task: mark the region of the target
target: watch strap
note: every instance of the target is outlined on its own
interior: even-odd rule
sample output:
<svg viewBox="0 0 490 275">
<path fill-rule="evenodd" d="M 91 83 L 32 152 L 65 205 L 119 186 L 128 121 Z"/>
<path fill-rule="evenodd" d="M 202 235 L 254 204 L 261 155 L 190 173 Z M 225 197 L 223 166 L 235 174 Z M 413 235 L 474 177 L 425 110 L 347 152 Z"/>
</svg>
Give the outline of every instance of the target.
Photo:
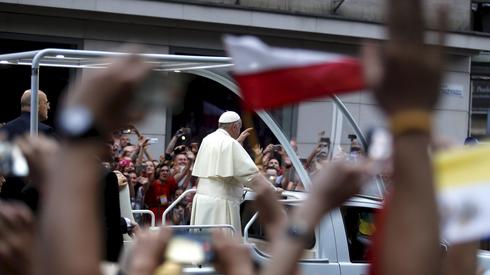
<svg viewBox="0 0 490 275">
<path fill-rule="evenodd" d="M 61 111 L 58 116 L 56 121 L 58 130 L 63 139 L 70 141 L 79 141 L 95 139 L 101 139 L 101 133 L 95 126 L 95 122 L 93 117 L 90 111 L 86 107 L 82 106 L 72 106 L 74 107 L 69 107 Z"/>
</svg>

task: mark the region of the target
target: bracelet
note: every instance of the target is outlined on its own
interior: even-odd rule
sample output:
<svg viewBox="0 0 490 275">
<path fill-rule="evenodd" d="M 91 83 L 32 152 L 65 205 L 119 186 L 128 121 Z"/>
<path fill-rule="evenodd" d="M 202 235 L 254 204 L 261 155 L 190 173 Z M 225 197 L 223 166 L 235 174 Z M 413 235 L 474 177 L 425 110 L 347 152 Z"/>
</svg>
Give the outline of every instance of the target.
<svg viewBox="0 0 490 275">
<path fill-rule="evenodd" d="M 396 113 L 390 117 L 390 125 L 391 131 L 394 136 L 398 136 L 414 132 L 430 133 L 432 126 L 432 115 L 429 111 L 415 110 L 409 110 Z"/>
</svg>

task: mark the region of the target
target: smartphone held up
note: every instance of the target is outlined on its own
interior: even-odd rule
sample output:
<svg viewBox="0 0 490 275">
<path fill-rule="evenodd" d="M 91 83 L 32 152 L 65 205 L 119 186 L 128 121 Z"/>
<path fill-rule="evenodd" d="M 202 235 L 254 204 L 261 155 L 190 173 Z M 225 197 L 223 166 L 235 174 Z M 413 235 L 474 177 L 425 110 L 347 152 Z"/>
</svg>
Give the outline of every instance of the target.
<svg viewBox="0 0 490 275">
<path fill-rule="evenodd" d="M 211 236 L 210 232 L 188 233 L 190 232 L 176 232 L 168 244 L 165 256 L 167 260 L 183 265 L 190 264 L 199 265 L 212 262 L 214 258 L 214 254 L 212 249 Z"/>
<path fill-rule="evenodd" d="M 11 176 L 24 177 L 29 174 L 29 169 L 27 161 L 18 146 L 12 143 L 8 142 L 0 142 L 0 176 Z"/>
</svg>

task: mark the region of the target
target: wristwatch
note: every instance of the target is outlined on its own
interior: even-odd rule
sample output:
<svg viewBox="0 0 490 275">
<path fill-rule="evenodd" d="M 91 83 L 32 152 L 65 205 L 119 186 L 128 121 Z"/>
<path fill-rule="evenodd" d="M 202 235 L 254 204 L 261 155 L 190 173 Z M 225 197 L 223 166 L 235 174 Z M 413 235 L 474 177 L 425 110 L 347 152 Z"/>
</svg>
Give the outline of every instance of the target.
<svg viewBox="0 0 490 275">
<path fill-rule="evenodd" d="M 92 113 L 84 106 L 79 105 L 79 106 L 68 107 L 68 108 L 62 110 L 58 116 L 57 121 L 57 127 L 60 134 L 67 140 L 73 141 L 82 140 L 101 137 L 100 132 L 95 128 L 94 124 L 95 122 Z"/>
</svg>

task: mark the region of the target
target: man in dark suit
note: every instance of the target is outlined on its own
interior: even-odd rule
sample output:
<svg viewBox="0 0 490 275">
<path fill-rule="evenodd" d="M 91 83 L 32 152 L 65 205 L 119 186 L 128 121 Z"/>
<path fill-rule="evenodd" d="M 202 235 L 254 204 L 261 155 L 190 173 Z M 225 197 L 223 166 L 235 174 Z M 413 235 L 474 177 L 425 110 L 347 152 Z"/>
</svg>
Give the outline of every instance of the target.
<svg viewBox="0 0 490 275">
<path fill-rule="evenodd" d="M 1 131 L 6 133 L 9 140 L 13 140 L 15 137 L 23 135 L 29 132 L 30 128 L 30 121 L 31 99 L 31 91 L 27 89 L 24 93 L 21 98 L 21 115 L 13 120 L 6 123 L 0 130 Z M 45 93 L 40 90 L 38 92 L 38 109 L 39 123 L 38 128 L 40 133 L 43 133 L 47 135 L 51 135 L 54 133 L 53 128 L 41 122 L 47 120 L 50 107 L 48 99 Z"/>
<path fill-rule="evenodd" d="M 22 178 L 16 177 L 7 177 L 5 182 L 1 189 L 0 198 L 18 200 L 25 202 L 33 211 L 36 211 L 39 197 L 37 189 L 33 187 L 31 183 L 26 184 Z M 0 132 L 5 133 L 9 141 L 13 141 L 17 137 L 29 133 L 30 128 L 31 90 L 26 90 L 21 97 L 21 115 L 13 120 L 9 121 L 0 129 Z M 38 92 L 38 110 L 39 122 L 38 126 L 39 132 L 48 135 L 53 135 L 54 131 L 53 128 L 40 122 L 48 119 L 48 112 L 50 108 L 48 99 L 45 93 L 40 90 Z"/>
</svg>

